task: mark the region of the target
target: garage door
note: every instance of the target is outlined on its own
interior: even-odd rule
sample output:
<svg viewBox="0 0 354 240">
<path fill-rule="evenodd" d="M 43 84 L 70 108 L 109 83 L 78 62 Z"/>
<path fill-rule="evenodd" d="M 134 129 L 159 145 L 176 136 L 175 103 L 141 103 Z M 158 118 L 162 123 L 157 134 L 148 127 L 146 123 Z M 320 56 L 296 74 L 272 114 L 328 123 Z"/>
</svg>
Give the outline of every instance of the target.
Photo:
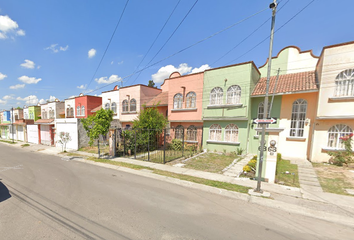
<svg viewBox="0 0 354 240">
<path fill-rule="evenodd" d="M 50 130 L 50 126 L 48 125 L 40 125 L 41 140 L 41 144 L 45 145 L 49 145 L 49 146 L 51 145 Z"/>
<path fill-rule="evenodd" d="M 27 125 L 28 141 L 30 143 L 39 144 L 38 133 L 38 125 Z"/>
</svg>

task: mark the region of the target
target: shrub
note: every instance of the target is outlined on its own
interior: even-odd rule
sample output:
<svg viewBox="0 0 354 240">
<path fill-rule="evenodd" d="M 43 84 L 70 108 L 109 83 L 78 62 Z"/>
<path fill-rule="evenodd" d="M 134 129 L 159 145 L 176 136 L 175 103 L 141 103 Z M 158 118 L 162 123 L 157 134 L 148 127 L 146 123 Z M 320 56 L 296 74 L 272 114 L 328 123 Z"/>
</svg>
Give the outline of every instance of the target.
<svg viewBox="0 0 354 240">
<path fill-rule="evenodd" d="M 251 172 L 252 170 L 250 166 L 246 165 L 243 167 L 243 172 Z"/>
<path fill-rule="evenodd" d="M 242 155 L 242 154 L 244 151 L 245 150 L 241 148 L 237 148 L 236 151 L 237 155 Z"/>
<path fill-rule="evenodd" d="M 171 146 L 172 150 L 174 150 L 178 151 L 182 150 L 182 145 L 183 147 L 182 141 L 178 139 L 173 139 L 172 142 Z"/>
<path fill-rule="evenodd" d="M 282 157 L 281 153 L 277 153 L 277 161 L 281 161 Z"/>
<path fill-rule="evenodd" d="M 252 159 L 252 160 L 256 160 L 257 162 L 257 155 L 254 155 Z"/>
<path fill-rule="evenodd" d="M 250 166 L 250 167 L 255 169 L 256 168 L 257 160 L 251 159 L 248 163 L 247 165 Z"/>
<path fill-rule="evenodd" d="M 348 167 L 348 163 L 354 162 L 354 158 L 352 150 L 352 139 L 353 133 L 349 134 L 349 135 L 341 137 L 340 140 L 342 140 L 342 141 L 344 145 L 344 150 L 342 151 L 332 151 L 328 152 L 328 156 L 329 155 L 332 157 L 329 159 L 329 163 L 339 166 L 343 166 L 343 164 L 347 165 Z"/>
</svg>

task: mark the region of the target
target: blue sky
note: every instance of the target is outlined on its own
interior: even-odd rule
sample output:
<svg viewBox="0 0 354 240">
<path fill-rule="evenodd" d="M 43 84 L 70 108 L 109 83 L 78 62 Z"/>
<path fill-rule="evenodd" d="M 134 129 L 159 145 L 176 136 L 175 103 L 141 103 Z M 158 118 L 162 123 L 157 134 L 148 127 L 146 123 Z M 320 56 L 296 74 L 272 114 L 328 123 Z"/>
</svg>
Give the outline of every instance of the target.
<svg viewBox="0 0 354 240">
<path fill-rule="evenodd" d="M 259 66 L 264 64 L 268 56 L 269 40 L 259 43 L 269 35 L 271 12 L 269 8 L 270 0 L 237 1 L 233 0 L 129 0 L 107 0 L 103 1 L 85 0 L 38 0 L 34 1 L 22 0 L 0 0 L 0 110 L 20 106 L 29 105 L 56 99 L 62 100 L 81 93 L 92 95 L 100 95 L 102 91 L 112 90 L 115 85 L 147 84 L 151 78 L 159 85 L 173 71 L 178 70 L 183 74 L 252 60 Z M 315 55 L 319 55 L 323 46 L 354 40 L 352 30 L 353 23 L 352 12 L 354 5 L 352 0 L 331 1 L 327 0 L 282 0 L 278 6 L 275 29 L 285 25 L 275 34 L 273 56 L 286 46 L 295 45 L 304 50 L 312 49 Z M 234 24 L 235 26 L 196 45 L 192 45 Z M 126 8 L 104 57 L 103 56 L 125 6 Z M 165 27 L 153 46 L 151 46 L 165 23 Z M 253 17 L 240 21 L 257 13 Z M 143 69 L 139 75 L 136 71 Z"/>
</svg>

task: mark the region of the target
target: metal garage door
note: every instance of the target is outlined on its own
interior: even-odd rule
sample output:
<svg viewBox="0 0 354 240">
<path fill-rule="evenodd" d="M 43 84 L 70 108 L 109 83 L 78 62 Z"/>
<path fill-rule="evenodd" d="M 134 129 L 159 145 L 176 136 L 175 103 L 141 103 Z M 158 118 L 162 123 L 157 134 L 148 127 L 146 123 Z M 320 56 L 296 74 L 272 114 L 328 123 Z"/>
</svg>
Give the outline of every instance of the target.
<svg viewBox="0 0 354 240">
<path fill-rule="evenodd" d="M 20 125 L 19 125 L 17 129 L 17 137 L 18 139 L 16 140 L 24 141 L 24 127 Z"/>
<path fill-rule="evenodd" d="M 40 125 L 40 132 L 41 140 L 41 144 L 45 145 L 49 145 L 49 146 L 51 145 L 50 130 L 50 126 L 48 125 Z"/>
<path fill-rule="evenodd" d="M 39 144 L 38 133 L 38 125 L 27 125 L 28 141 L 30 143 L 32 143 Z"/>
</svg>

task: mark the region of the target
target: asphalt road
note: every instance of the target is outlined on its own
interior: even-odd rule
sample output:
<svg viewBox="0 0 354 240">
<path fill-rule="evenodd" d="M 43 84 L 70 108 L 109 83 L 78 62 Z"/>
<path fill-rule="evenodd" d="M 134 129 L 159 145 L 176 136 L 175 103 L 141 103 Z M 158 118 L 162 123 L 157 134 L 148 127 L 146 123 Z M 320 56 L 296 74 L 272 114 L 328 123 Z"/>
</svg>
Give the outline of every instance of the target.
<svg viewBox="0 0 354 240">
<path fill-rule="evenodd" d="M 354 229 L 336 224 L 261 206 L 190 188 L 133 174 L 74 161 L 66 161 L 58 157 L 12 147 L 0 142 L 0 239 L 147 239 L 162 239 L 166 240 L 183 239 L 297 239 L 354 239 Z"/>
</svg>

